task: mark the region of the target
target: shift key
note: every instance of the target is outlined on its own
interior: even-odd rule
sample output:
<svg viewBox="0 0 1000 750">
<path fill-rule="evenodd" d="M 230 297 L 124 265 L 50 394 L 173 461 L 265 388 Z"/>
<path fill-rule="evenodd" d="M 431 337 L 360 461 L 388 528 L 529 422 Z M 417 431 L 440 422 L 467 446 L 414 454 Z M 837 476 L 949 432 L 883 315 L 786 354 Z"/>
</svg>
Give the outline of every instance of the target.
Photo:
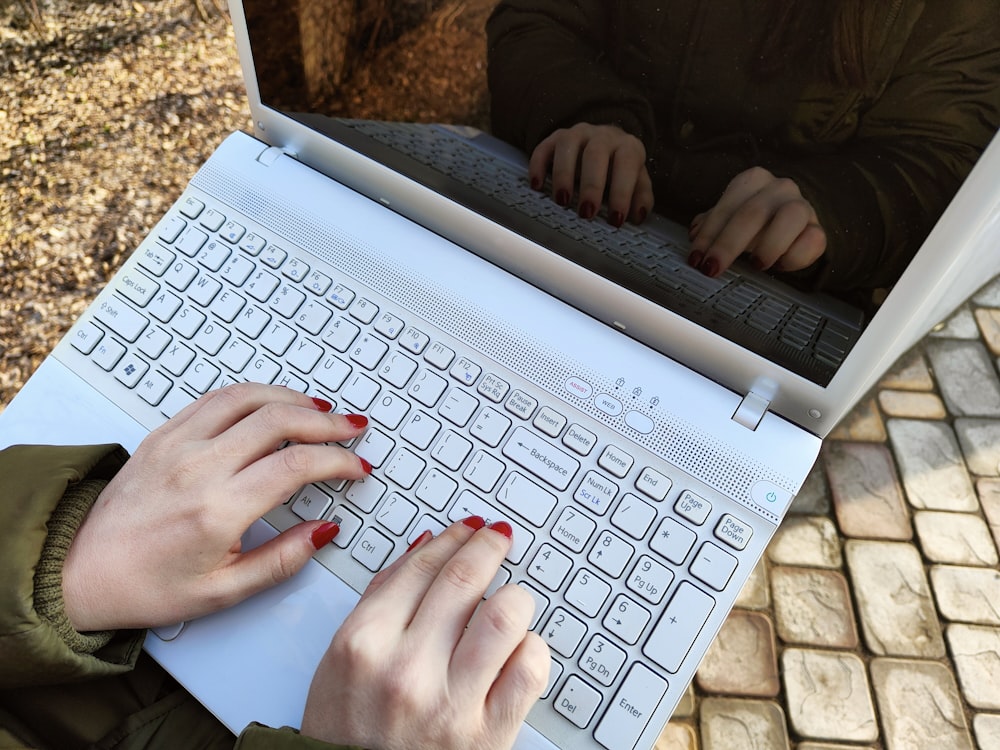
<svg viewBox="0 0 1000 750">
<path fill-rule="evenodd" d="M 631 750 L 635 745 L 665 693 L 668 685 L 664 679 L 640 664 L 634 664 L 594 732 L 595 739 L 610 750 Z"/>
<path fill-rule="evenodd" d="M 118 298 L 114 296 L 110 296 L 101 302 L 95 314 L 95 317 L 129 342 L 135 342 L 139 336 L 148 324 L 147 319 Z"/>
</svg>

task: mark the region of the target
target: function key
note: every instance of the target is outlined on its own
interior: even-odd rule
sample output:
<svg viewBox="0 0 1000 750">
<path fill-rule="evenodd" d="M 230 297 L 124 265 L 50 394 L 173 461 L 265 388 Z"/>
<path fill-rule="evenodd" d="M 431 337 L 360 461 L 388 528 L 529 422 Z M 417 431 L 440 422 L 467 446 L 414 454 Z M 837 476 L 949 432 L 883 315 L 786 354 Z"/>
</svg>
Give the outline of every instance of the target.
<svg viewBox="0 0 1000 750">
<path fill-rule="evenodd" d="M 402 347 L 415 354 L 421 354 L 426 348 L 430 340 L 428 335 L 419 330 L 412 327 L 407 327 L 403 333 L 400 343 Z"/>
<path fill-rule="evenodd" d="M 388 312 L 386 312 L 377 318 L 374 324 L 375 330 L 391 340 L 395 339 L 403 329 L 405 325 L 404 321 Z"/>
<path fill-rule="evenodd" d="M 310 266 L 298 258 L 292 258 L 284 267 L 282 270 L 283 275 L 292 280 L 300 283 L 310 272 Z"/>
<path fill-rule="evenodd" d="M 340 284 L 337 284 L 326 298 L 331 303 L 341 310 L 346 310 L 356 297 L 355 292 L 347 288 Z"/>
<path fill-rule="evenodd" d="M 285 261 L 288 253 L 281 248 L 273 245 L 265 248 L 261 256 L 261 261 L 266 265 L 274 269 L 279 268 Z"/>
<path fill-rule="evenodd" d="M 226 221 L 225 215 L 215 209 L 209 209 L 201 218 L 201 225 L 210 231 L 214 232 L 219 230 Z"/>
<path fill-rule="evenodd" d="M 244 236 L 239 246 L 243 251 L 252 256 L 257 256 L 263 249 L 267 245 L 267 241 L 262 237 L 254 233 L 249 233 Z"/>
<path fill-rule="evenodd" d="M 318 271 L 312 271 L 306 280 L 305 285 L 308 290 L 316 295 L 321 296 L 325 294 L 332 284 L 332 279 L 328 276 Z"/>
<path fill-rule="evenodd" d="M 365 298 L 359 298 L 351 307 L 349 312 L 352 317 L 367 325 L 371 323 L 378 314 L 379 310 L 378 306 L 371 301 Z"/>
<path fill-rule="evenodd" d="M 183 200 L 179 207 L 179 211 L 185 216 L 191 219 L 197 218 L 204 209 L 205 205 L 203 202 L 193 197 L 189 196 Z"/>
<path fill-rule="evenodd" d="M 703 498 L 686 489 L 681 494 L 674 506 L 676 511 L 682 516 L 696 525 L 701 525 L 706 521 L 711 510 L 711 504 Z"/>
<path fill-rule="evenodd" d="M 425 352 L 424 357 L 427 362 L 435 367 L 442 370 L 448 367 L 455 357 L 455 352 L 451 349 L 439 342 L 434 342 Z"/>
<path fill-rule="evenodd" d="M 225 240 L 233 244 L 235 244 L 245 235 L 246 231 L 245 227 L 233 221 L 227 221 L 219 235 Z"/>
<path fill-rule="evenodd" d="M 450 372 L 451 377 L 466 385 L 470 386 L 475 383 L 483 369 L 477 364 L 465 357 L 460 357 L 451 369 Z"/>
</svg>

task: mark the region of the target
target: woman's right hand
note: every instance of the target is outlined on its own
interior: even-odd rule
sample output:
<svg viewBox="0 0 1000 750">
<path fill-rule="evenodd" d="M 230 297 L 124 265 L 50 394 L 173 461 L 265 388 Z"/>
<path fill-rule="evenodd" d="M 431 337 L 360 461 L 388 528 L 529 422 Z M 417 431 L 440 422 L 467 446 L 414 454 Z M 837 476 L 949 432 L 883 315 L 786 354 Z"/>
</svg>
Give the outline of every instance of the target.
<svg viewBox="0 0 1000 750">
<path fill-rule="evenodd" d="M 591 219 L 596 215 L 607 195 L 608 222 L 619 227 L 627 219 L 637 224 L 642 222 L 652 209 L 654 200 L 651 179 L 646 166 L 646 150 L 641 140 L 616 126 L 579 123 L 570 128 L 554 131 L 534 149 L 529 162 L 529 178 L 534 189 L 540 190 L 550 170 L 552 178 L 552 196 L 561 206 L 569 206 L 575 187 L 578 193 L 577 211 L 582 218 Z"/>
<path fill-rule="evenodd" d="M 502 587 L 486 601 L 482 599 L 511 545 L 511 525 L 501 521 L 484 528 L 483 518 L 472 517 L 451 526 L 431 540 L 429 531 L 415 541 L 413 548 L 374 578 L 359 602 L 337 632 L 312 681 L 301 729 L 302 734 L 337 744 L 357 745 L 375 750 L 504 750 L 511 747 L 526 715 L 547 685 L 550 663 L 548 647 L 538 635 L 528 630 L 535 607 L 533 598 L 516 584 Z"/>
</svg>

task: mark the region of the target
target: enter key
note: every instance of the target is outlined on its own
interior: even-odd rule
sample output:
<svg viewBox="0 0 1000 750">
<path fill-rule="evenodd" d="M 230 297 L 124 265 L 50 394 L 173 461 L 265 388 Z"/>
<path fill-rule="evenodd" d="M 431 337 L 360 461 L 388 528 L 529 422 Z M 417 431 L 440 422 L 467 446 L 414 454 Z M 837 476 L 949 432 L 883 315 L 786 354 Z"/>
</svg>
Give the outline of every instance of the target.
<svg viewBox="0 0 1000 750">
<path fill-rule="evenodd" d="M 649 669 L 639 664 L 634 664 L 594 732 L 595 739 L 610 750 L 621 750 L 634 748 L 636 743 L 667 690 L 667 682 Z"/>
</svg>

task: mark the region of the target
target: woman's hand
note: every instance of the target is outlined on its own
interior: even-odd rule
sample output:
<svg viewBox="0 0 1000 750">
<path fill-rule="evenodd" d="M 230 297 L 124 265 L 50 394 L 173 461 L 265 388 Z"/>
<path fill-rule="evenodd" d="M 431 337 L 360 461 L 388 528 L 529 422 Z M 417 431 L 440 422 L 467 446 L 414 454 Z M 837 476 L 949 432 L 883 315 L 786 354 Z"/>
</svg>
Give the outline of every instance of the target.
<svg viewBox="0 0 1000 750">
<path fill-rule="evenodd" d="M 241 552 L 241 536 L 256 519 L 283 502 L 304 484 L 336 477 L 359 480 L 371 467 L 335 443 L 356 437 L 368 421 L 363 417 L 330 414 L 331 404 L 285 388 L 245 383 L 208 393 L 149 435 L 101 494 L 72 543 L 63 570 L 63 585 L 66 613 L 78 631 L 168 625 L 225 608 L 296 573 L 337 532 L 336 526 L 318 521 L 299 524 L 250 552 Z M 278 451 L 287 440 L 293 443 Z"/>
<path fill-rule="evenodd" d="M 615 126 L 580 123 L 570 128 L 555 131 L 534 149 L 529 162 L 529 178 L 534 189 L 540 190 L 551 169 L 553 198 L 562 206 L 568 206 L 578 184 L 578 213 L 582 218 L 591 219 L 597 214 L 607 193 L 608 222 L 619 228 L 627 218 L 634 223 L 641 223 L 653 208 L 652 183 L 645 164 L 646 152 L 642 141 Z"/>
<path fill-rule="evenodd" d="M 729 184 L 715 207 L 695 217 L 690 228 L 692 247 L 688 260 L 689 264 L 711 277 L 716 277 L 728 268 L 739 255 L 749 253 L 751 263 L 760 270 L 794 271 L 808 267 L 822 256 L 826 249 L 826 235 L 811 204 L 803 198 L 797 185 L 790 179 L 776 177 L 766 169 L 755 167 L 738 174 Z"/>
<path fill-rule="evenodd" d="M 409 750 L 416 747 L 443 750 L 497 750 L 511 747 L 528 711 L 546 687 L 550 668 L 548 648 L 538 635 L 528 631 L 535 604 L 529 593 L 514 585 L 504 586 L 483 603 L 482 598 L 510 547 L 510 525 L 501 521 L 483 529 L 483 518 L 472 517 L 447 528 L 440 536 L 431 540 L 429 531 L 415 541 L 410 551 L 374 578 L 359 603 L 341 626 L 319 666 L 310 689 L 301 730 L 303 734 L 337 744 L 357 745 L 375 750 Z"/>
</svg>

